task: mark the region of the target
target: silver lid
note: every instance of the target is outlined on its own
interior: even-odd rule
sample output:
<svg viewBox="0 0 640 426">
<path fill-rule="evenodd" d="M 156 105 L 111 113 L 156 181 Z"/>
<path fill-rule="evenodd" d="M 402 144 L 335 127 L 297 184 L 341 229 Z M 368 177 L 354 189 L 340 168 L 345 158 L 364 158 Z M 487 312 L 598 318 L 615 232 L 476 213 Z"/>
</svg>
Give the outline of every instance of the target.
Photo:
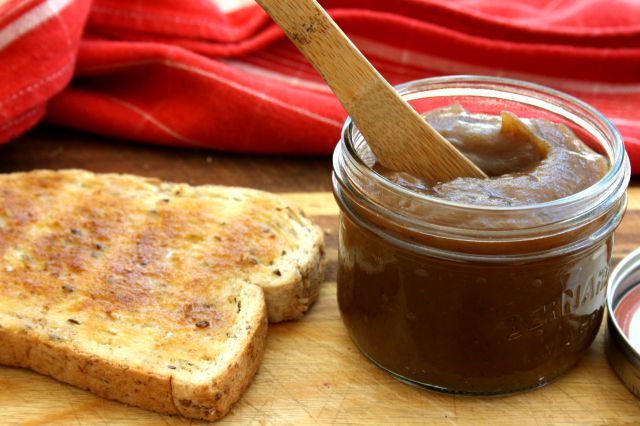
<svg viewBox="0 0 640 426">
<path fill-rule="evenodd" d="M 640 324 L 640 248 L 635 250 L 623 259 L 610 274 L 607 294 L 607 302 L 608 318 L 607 325 L 608 331 L 606 345 L 606 352 L 610 363 L 617 374 L 624 383 L 636 396 L 640 397 L 640 336 L 631 330 L 631 323 L 634 317 L 637 316 L 634 329 Z"/>
</svg>

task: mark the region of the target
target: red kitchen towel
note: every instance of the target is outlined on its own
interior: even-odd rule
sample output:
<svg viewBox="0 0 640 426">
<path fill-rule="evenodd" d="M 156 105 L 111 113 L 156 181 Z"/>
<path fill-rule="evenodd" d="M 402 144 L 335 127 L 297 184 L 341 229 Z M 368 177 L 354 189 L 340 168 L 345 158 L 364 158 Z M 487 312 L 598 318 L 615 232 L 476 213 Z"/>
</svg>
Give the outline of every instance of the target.
<svg viewBox="0 0 640 426">
<path fill-rule="evenodd" d="M 52 122 L 109 136 L 160 144 L 205 147 L 239 152 L 329 154 L 338 139 L 345 112 L 325 84 L 259 7 L 245 0 L 17 0 L 0 0 L 0 143 L 9 140 L 35 124 L 43 115 Z M 323 0 L 323 6 L 391 83 L 444 74 L 481 74 L 507 76 L 537 82 L 568 92 L 590 103 L 610 118 L 622 133 L 636 173 L 640 173 L 640 2 L 623 0 L 413 0 Z"/>
</svg>

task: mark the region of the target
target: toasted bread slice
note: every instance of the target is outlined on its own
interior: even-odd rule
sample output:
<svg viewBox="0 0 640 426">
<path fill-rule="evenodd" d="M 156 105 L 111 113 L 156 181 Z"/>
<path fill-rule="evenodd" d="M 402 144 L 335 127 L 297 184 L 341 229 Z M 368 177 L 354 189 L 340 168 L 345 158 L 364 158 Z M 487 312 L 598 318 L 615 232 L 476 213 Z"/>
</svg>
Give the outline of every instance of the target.
<svg viewBox="0 0 640 426">
<path fill-rule="evenodd" d="M 160 412 L 210 420 L 223 416 L 248 385 L 260 364 L 266 335 L 267 307 L 272 321 L 299 318 L 317 296 L 322 271 L 322 233 L 297 210 L 277 196 L 254 190 L 213 186 L 195 187 L 126 175 L 100 175 L 78 170 L 46 171 L 0 175 L 0 363 L 32 369 L 89 390 L 101 396 Z"/>
</svg>

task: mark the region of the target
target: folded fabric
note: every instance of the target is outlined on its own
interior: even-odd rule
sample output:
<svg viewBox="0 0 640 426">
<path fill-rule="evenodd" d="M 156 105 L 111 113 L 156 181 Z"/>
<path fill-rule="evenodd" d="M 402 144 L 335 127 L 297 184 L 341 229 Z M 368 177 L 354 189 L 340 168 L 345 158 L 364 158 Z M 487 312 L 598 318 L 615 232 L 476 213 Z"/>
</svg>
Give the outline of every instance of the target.
<svg viewBox="0 0 640 426">
<path fill-rule="evenodd" d="M 256 153 L 327 154 L 333 149 L 346 114 L 324 82 L 258 6 L 246 0 L 152 0 L 132 2 L 121 0 L 16 0 L 0 1 L 0 142 L 7 141 L 28 129 L 44 116 L 48 121 L 104 135 L 151 143 Z M 325 0 L 320 2 L 391 84 L 426 77 L 450 74 L 477 74 L 507 76 L 536 82 L 573 94 L 603 112 L 621 131 L 632 162 L 633 173 L 640 173 L 640 2 L 617 0 L 523 0 Z"/>
</svg>

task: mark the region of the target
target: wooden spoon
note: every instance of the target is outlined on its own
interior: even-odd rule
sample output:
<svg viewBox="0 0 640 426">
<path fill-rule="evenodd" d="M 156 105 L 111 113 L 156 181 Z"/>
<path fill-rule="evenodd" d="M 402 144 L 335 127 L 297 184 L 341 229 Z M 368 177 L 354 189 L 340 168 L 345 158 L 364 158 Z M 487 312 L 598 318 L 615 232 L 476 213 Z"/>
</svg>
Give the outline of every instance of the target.
<svg viewBox="0 0 640 426">
<path fill-rule="evenodd" d="M 279 26 L 327 82 L 365 138 L 380 163 L 389 168 L 410 173 L 437 182 L 444 182 L 460 177 L 471 177 L 486 178 L 487 176 L 434 129 L 411 107 L 375 69 L 315 0 L 256 0 Z"/>
</svg>

